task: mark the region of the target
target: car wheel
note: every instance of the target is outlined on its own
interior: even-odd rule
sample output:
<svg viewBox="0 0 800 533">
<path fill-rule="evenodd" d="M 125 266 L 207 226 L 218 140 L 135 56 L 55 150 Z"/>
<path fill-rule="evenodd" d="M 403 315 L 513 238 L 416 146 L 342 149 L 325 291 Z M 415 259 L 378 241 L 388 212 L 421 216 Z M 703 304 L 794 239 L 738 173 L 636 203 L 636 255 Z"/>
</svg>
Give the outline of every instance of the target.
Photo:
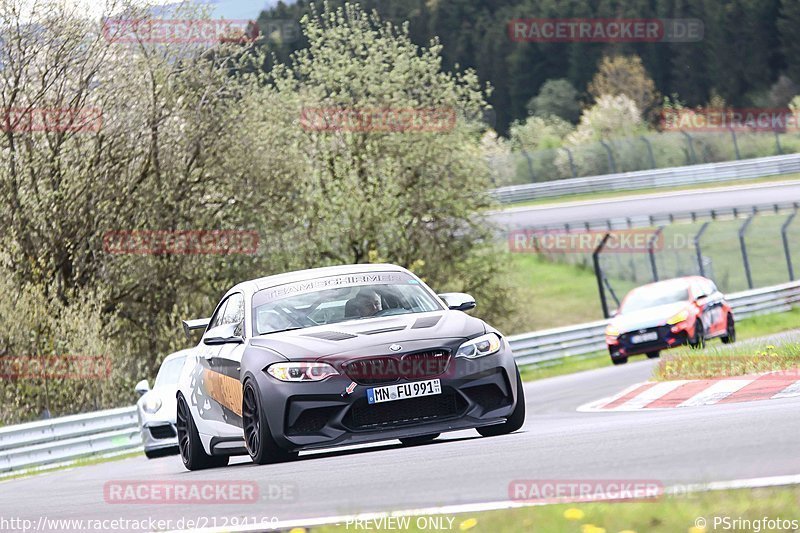
<svg viewBox="0 0 800 533">
<path fill-rule="evenodd" d="M 180 456 L 185 467 L 190 471 L 225 466 L 229 463 L 229 456 L 212 456 L 207 454 L 202 445 L 197 428 L 194 422 L 188 405 L 181 394 L 178 398 L 176 427 L 177 431 Z"/>
<path fill-rule="evenodd" d="M 513 411 L 505 423 L 477 428 L 478 433 L 485 437 L 504 435 L 515 431 L 521 428 L 524 423 L 526 410 L 523 383 L 520 377 L 519 370 L 516 370 L 517 386 L 517 402 Z"/>
<path fill-rule="evenodd" d="M 619 365 L 626 364 L 628 361 L 628 357 L 620 357 L 616 358 L 611 358 L 613 364 L 615 365 Z"/>
<path fill-rule="evenodd" d="M 726 335 L 722 336 L 721 339 L 724 344 L 734 343 L 736 339 L 735 325 L 733 317 L 729 313 L 727 321 Z"/>
<path fill-rule="evenodd" d="M 297 457 L 297 452 L 289 452 L 279 446 L 274 440 L 268 426 L 262 407 L 260 395 L 256 386 L 252 380 L 248 379 L 245 383 L 243 392 L 242 407 L 243 430 L 246 448 L 253 462 L 260 465 L 281 462 Z"/>
<path fill-rule="evenodd" d="M 646 354 L 648 358 L 652 359 L 659 358 L 660 356 L 660 351 L 652 351 L 654 352 L 649 352 Z"/>
<path fill-rule="evenodd" d="M 413 446 L 427 443 L 432 441 L 437 438 L 441 434 L 437 433 L 436 434 L 424 435 L 420 436 L 403 438 L 399 439 L 402 444 L 406 446 Z"/>
<path fill-rule="evenodd" d="M 704 326 L 699 320 L 695 322 L 694 331 L 694 335 L 689 343 L 692 349 L 701 349 L 705 347 Z"/>
</svg>

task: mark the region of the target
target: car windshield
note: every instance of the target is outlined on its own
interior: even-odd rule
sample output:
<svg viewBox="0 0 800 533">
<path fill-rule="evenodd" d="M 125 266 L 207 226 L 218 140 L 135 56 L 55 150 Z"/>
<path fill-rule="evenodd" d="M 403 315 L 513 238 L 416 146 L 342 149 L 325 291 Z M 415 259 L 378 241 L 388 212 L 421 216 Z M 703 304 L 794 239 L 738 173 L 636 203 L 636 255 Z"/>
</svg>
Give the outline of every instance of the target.
<svg viewBox="0 0 800 533">
<path fill-rule="evenodd" d="M 689 300 L 689 290 L 687 285 L 667 284 L 669 285 L 657 285 L 641 287 L 631 291 L 625 299 L 619 313 L 624 314 L 671 303 L 685 302 Z"/>
<path fill-rule="evenodd" d="M 435 311 L 443 309 L 429 291 L 415 278 L 404 273 L 376 273 L 372 274 L 339 276 L 294 283 L 262 290 L 255 294 L 253 300 L 254 334 L 259 335 L 346 321 L 386 316 Z"/>
<path fill-rule="evenodd" d="M 177 357 L 179 358 L 172 359 L 163 363 L 159 371 L 155 381 L 154 388 L 156 388 L 173 385 L 177 384 L 180 374 L 180 373 L 185 361 L 185 357 Z"/>
</svg>

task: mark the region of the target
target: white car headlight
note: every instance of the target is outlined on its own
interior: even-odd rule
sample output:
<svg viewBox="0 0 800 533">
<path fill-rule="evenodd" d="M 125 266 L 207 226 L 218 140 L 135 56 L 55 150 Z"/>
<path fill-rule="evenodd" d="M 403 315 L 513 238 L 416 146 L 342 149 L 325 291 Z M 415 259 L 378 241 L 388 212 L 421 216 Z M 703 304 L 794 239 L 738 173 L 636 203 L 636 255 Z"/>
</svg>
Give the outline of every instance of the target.
<svg viewBox="0 0 800 533">
<path fill-rule="evenodd" d="M 148 396 L 143 403 L 143 410 L 148 413 L 152 414 L 157 412 L 162 406 L 162 402 L 160 398 L 156 396 Z"/>
<path fill-rule="evenodd" d="M 285 363 L 277 363 L 270 365 L 267 369 L 267 373 L 279 380 L 287 382 L 297 382 L 320 381 L 328 377 L 339 374 L 337 370 L 331 365 L 326 363 L 312 362 L 287 362 Z"/>
<path fill-rule="evenodd" d="M 463 343 L 456 352 L 456 357 L 477 358 L 493 354 L 499 351 L 502 345 L 500 337 L 494 333 L 488 333 Z"/>
</svg>

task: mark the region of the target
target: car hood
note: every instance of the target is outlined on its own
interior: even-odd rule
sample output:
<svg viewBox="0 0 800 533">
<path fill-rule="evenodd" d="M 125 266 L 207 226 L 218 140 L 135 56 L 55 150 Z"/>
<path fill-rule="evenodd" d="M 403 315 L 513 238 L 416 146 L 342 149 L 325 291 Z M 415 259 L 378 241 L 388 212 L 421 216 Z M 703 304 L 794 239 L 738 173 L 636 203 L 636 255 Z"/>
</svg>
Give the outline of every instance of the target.
<svg viewBox="0 0 800 533">
<path fill-rule="evenodd" d="M 685 302 L 678 302 L 640 310 L 632 312 L 628 314 L 619 315 L 612 320 L 611 325 L 617 328 L 620 332 L 624 332 L 664 325 L 670 318 L 684 309 L 688 308 L 689 304 Z"/>
<path fill-rule="evenodd" d="M 428 347 L 449 345 L 486 333 L 486 326 L 483 321 L 459 311 L 439 311 L 426 313 L 414 313 L 397 316 L 355 320 L 255 337 L 249 341 L 252 346 L 269 349 L 291 360 L 304 360 L 346 355 L 367 355 L 392 353 L 387 347 L 392 344 L 399 344 L 403 353 Z"/>
</svg>

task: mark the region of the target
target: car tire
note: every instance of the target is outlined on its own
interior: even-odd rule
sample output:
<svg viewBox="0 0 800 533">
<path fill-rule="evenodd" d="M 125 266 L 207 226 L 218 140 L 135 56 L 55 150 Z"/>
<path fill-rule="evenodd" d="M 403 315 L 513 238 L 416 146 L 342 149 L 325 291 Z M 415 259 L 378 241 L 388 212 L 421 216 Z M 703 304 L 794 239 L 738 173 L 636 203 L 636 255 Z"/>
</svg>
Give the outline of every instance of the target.
<svg viewBox="0 0 800 533">
<path fill-rule="evenodd" d="M 729 313 L 727 321 L 726 334 L 721 337 L 721 341 L 725 344 L 730 344 L 734 343 L 736 339 L 735 324 L 733 317 Z"/>
<path fill-rule="evenodd" d="M 649 352 L 646 354 L 649 359 L 655 359 L 660 357 L 660 351 L 652 351 L 654 352 Z"/>
<path fill-rule="evenodd" d="M 516 369 L 517 389 L 517 402 L 513 411 L 504 423 L 477 428 L 478 433 L 482 436 L 487 437 L 503 435 L 516 431 L 523 426 L 525 419 L 526 409 L 523 383 L 520 376 L 518 368 Z"/>
<path fill-rule="evenodd" d="M 628 357 L 620 357 L 616 358 L 611 358 L 612 363 L 615 365 L 622 365 L 627 363 L 628 361 Z"/>
<path fill-rule="evenodd" d="M 247 379 L 243 387 L 242 404 L 242 416 L 245 445 L 253 463 L 261 465 L 283 462 L 297 457 L 297 452 L 290 452 L 282 448 L 275 442 L 268 425 L 261 401 L 261 396 L 255 383 L 252 379 Z"/>
<path fill-rule="evenodd" d="M 226 466 L 229 462 L 229 456 L 212 456 L 207 454 L 204 449 L 195 423 L 194 422 L 188 405 L 182 395 L 179 394 L 177 405 L 177 417 L 176 424 L 178 436 L 179 450 L 182 461 L 185 467 L 191 471 Z"/>
<path fill-rule="evenodd" d="M 426 435 L 411 437 L 403 438 L 399 439 L 402 444 L 406 446 L 414 446 L 423 444 L 431 442 L 437 438 L 441 434 L 438 433 L 434 434 Z"/>
<path fill-rule="evenodd" d="M 693 338 L 689 340 L 690 347 L 694 349 L 701 349 L 705 347 L 704 327 L 701 321 L 695 321 L 694 330 L 694 334 Z"/>
</svg>

